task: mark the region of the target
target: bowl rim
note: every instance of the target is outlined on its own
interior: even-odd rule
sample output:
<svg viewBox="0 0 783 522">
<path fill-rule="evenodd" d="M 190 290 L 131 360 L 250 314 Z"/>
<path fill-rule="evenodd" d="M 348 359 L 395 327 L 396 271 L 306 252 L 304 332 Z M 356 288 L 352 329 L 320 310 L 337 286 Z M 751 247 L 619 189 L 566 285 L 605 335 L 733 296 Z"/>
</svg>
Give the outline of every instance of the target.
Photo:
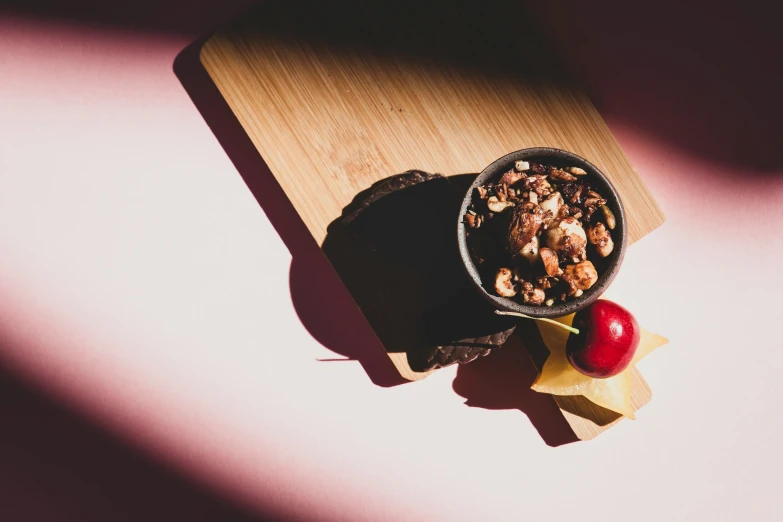
<svg viewBox="0 0 783 522">
<path fill-rule="evenodd" d="M 627 221 L 622 201 L 613 184 L 600 169 L 584 158 L 576 154 L 565 150 L 549 147 L 531 147 L 509 153 L 495 160 L 484 169 L 471 184 L 462 201 L 457 222 L 458 245 L 462 264 L 474 288 L 499 310 L 517 312 L 535 317 L 559 317 L 571 314 L 583 309 L 597 300 L 615 278 L 624 258 L 627 241 Z M 534 158 L 558 160 L 551 163 L 569 162 L 587 171 L 589 176 L 600 181 L 602 193 L 613 211 L 617 224 L 613 232 L 619 230 L 620 234 L 612 233 L 615 244 L 608 267 L 595 284 L 580 297 L 569 302 L 556 304 L 549 307 L 525 305 L 504 297 L 492 295 L 484 289 L 478 270 L 472 260 L 467 243 L 466 228 L 463 217 L 472 201 L 474 189 L 491 178 L 500 174 L 517 160 L 528 160 Z"/>
</svg>

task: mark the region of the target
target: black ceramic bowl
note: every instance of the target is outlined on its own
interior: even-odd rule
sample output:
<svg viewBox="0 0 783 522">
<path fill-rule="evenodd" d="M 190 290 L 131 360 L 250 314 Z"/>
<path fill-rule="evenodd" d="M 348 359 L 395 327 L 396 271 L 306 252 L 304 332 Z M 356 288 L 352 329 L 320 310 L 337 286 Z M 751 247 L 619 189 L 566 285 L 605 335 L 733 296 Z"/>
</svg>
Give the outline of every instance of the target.
<svg viewBox="0 0 783 522">
<path fill-rule="evenodd" d="M 472 184 L 467 192 L 461 205 L 457 228 L 459 249 L 463 264 L 475 288 L 494 306 L 500 310 L 517 312 L 536 317 L 559 317 L 579 311 L 597 300 L 614 279 L 621 265 L 627 245 L 627 229 L 625 215 L 622 203 L 615 189 L 606 177 L 597 167 L 581 157 L 569 152 L 553 148 L 529 148 L 513 152 L 498 159 L 484 169 Z M 472 201 L 474 189 L 492 179 L 497 179 L 511 168 L 517 160 L 532 161 L 563 167 L 579 167 L 585 170 L 591 183 L 606 200 L 616 219 L 616 228 L 611 232 L 615 245 L 611 254 L 604 260 L 599 268 L 599 280 L 579 298 L 550 306 L 530 306 L 519 303 L 511 299 L 492 294 L 484 288 L 478 270 L 474 264 L 468 248 L 464 216 Z"/>
</svg>

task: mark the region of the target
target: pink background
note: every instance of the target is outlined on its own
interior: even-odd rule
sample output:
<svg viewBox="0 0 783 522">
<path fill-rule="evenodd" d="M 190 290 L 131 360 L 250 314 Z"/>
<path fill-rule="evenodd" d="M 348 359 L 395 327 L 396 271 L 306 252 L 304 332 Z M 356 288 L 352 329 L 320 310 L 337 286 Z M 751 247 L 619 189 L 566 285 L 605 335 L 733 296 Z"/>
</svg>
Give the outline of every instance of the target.
<svg viewBox="0 0 783 522">
<path fill-rule="evenodd" d="M 192 41 L 235 15 L 247 2 L 139 3 L 130 8 L 100 7 L 96 1 L 55 8 L 36 1 L 27 11 L 0 4 L 0 519 L 5 520 L 472 520 L 780 520 L 781 418 L 780 371 L 783 366 L 779 311 L 783 238 L 780 78 L 778 32 L 768 12 L 679 9 L 676 20 L 665 14 L 675 4 L 637 13 L 619 11 L 623 3 L 588 10 L 577 2 L 555 2 L 539 9 L 540 20 L 562 28 L 561 50 L 587 86 L 611 128 L 667 214 L 667 224 L 631 248 L 611 295 L 634 312 L 645 327 L 672 340 L 639 365 L 655 394 L 634 423 L 625 421 L 589 443 L 557 444 L 557 427 L 544 419 L 546 404 L 524 388 L 530 379 L 519 353 L 439 372 L 424 381 L 389 388 L 389 367 L 373 354 L 372 335 L 325 262 L 301 235 L 277 189 L 265 176 L 247 176 L 257 159 L 246 153 L 230 119 L 184 55 L 174 60 Z M 335 362 L 336 352 L 363 360 Z M 503 393 L 487 394 L 482 382 Z"/>
</svg>

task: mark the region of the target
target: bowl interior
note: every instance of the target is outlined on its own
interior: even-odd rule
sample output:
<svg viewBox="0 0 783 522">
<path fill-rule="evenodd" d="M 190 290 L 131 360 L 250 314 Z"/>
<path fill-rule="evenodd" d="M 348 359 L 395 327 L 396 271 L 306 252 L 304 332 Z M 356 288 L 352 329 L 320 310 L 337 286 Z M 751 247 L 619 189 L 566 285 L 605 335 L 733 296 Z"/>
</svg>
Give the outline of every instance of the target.
<svg viewBox="0 0 783 522">
<path fill-rule="evenodd" d="M 551 148 L 529 148 L 513 152 L 496 160 L 482 171 L 474 181 L 465 195 L 460 210 L 457 227 L 459 249 L 463 264 L 474 286 L 492 305 L 501 310 L 518 312 L 535 317 L 559 317 L 573 313 L 584 308 L 596 300 L 612 282 L 622 262 L 627 242 L 627 230 L 624 210 L 620 199 L 613 185 L 597 167 L 580 156 L 563 150 Z M 604 260 L 599 268 L 599 279 L 593 286 L 577 299 L 547 307 L 530 306 L 519 303 L 511 299 L 495 295 L 487 290 L 482 282 L 479 271 L 472 260 L 467 243 L 466 227 L 462 219 L 472 201 L 474 189 L 479 186 L 509 170 L 517 160 L 534 161 L 562 167 L 577 166 L 588 172 L 588 179 L 606 200 L 616 219 L 616 226 L 612 233 L 615 246 L 611 254 Z"/>
</svg>

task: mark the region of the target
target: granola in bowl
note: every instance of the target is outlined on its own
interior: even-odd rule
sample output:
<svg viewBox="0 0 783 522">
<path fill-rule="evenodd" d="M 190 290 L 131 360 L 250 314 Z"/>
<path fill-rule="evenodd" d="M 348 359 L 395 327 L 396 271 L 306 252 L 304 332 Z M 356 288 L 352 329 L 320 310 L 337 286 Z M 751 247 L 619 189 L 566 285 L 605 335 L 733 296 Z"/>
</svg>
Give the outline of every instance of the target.
<svg viewBox="0 0 783 522">
<path fill-rule="evenodd" d="M 616 241 L 625 242 L 625 229 L 617 224 L 623 214 L 616 194 L 606 178 L 584 160 L 567 152 L 554 149 L 532 149 L 540 154 L 497 165 L 492 171 L 483 173 L 463 206 L 464 242 L 473 270 L 479 276 L 481 286 L 486 293 L 500 301 L 510 300 L 523 307 L 554 308 L 580 300 L 603 279 L 612 279 L 619 264 L 621 252 L 617 252 Z M 550 157 L 540 151 L 553 151 L 557 153 Z"/>
</svg>

